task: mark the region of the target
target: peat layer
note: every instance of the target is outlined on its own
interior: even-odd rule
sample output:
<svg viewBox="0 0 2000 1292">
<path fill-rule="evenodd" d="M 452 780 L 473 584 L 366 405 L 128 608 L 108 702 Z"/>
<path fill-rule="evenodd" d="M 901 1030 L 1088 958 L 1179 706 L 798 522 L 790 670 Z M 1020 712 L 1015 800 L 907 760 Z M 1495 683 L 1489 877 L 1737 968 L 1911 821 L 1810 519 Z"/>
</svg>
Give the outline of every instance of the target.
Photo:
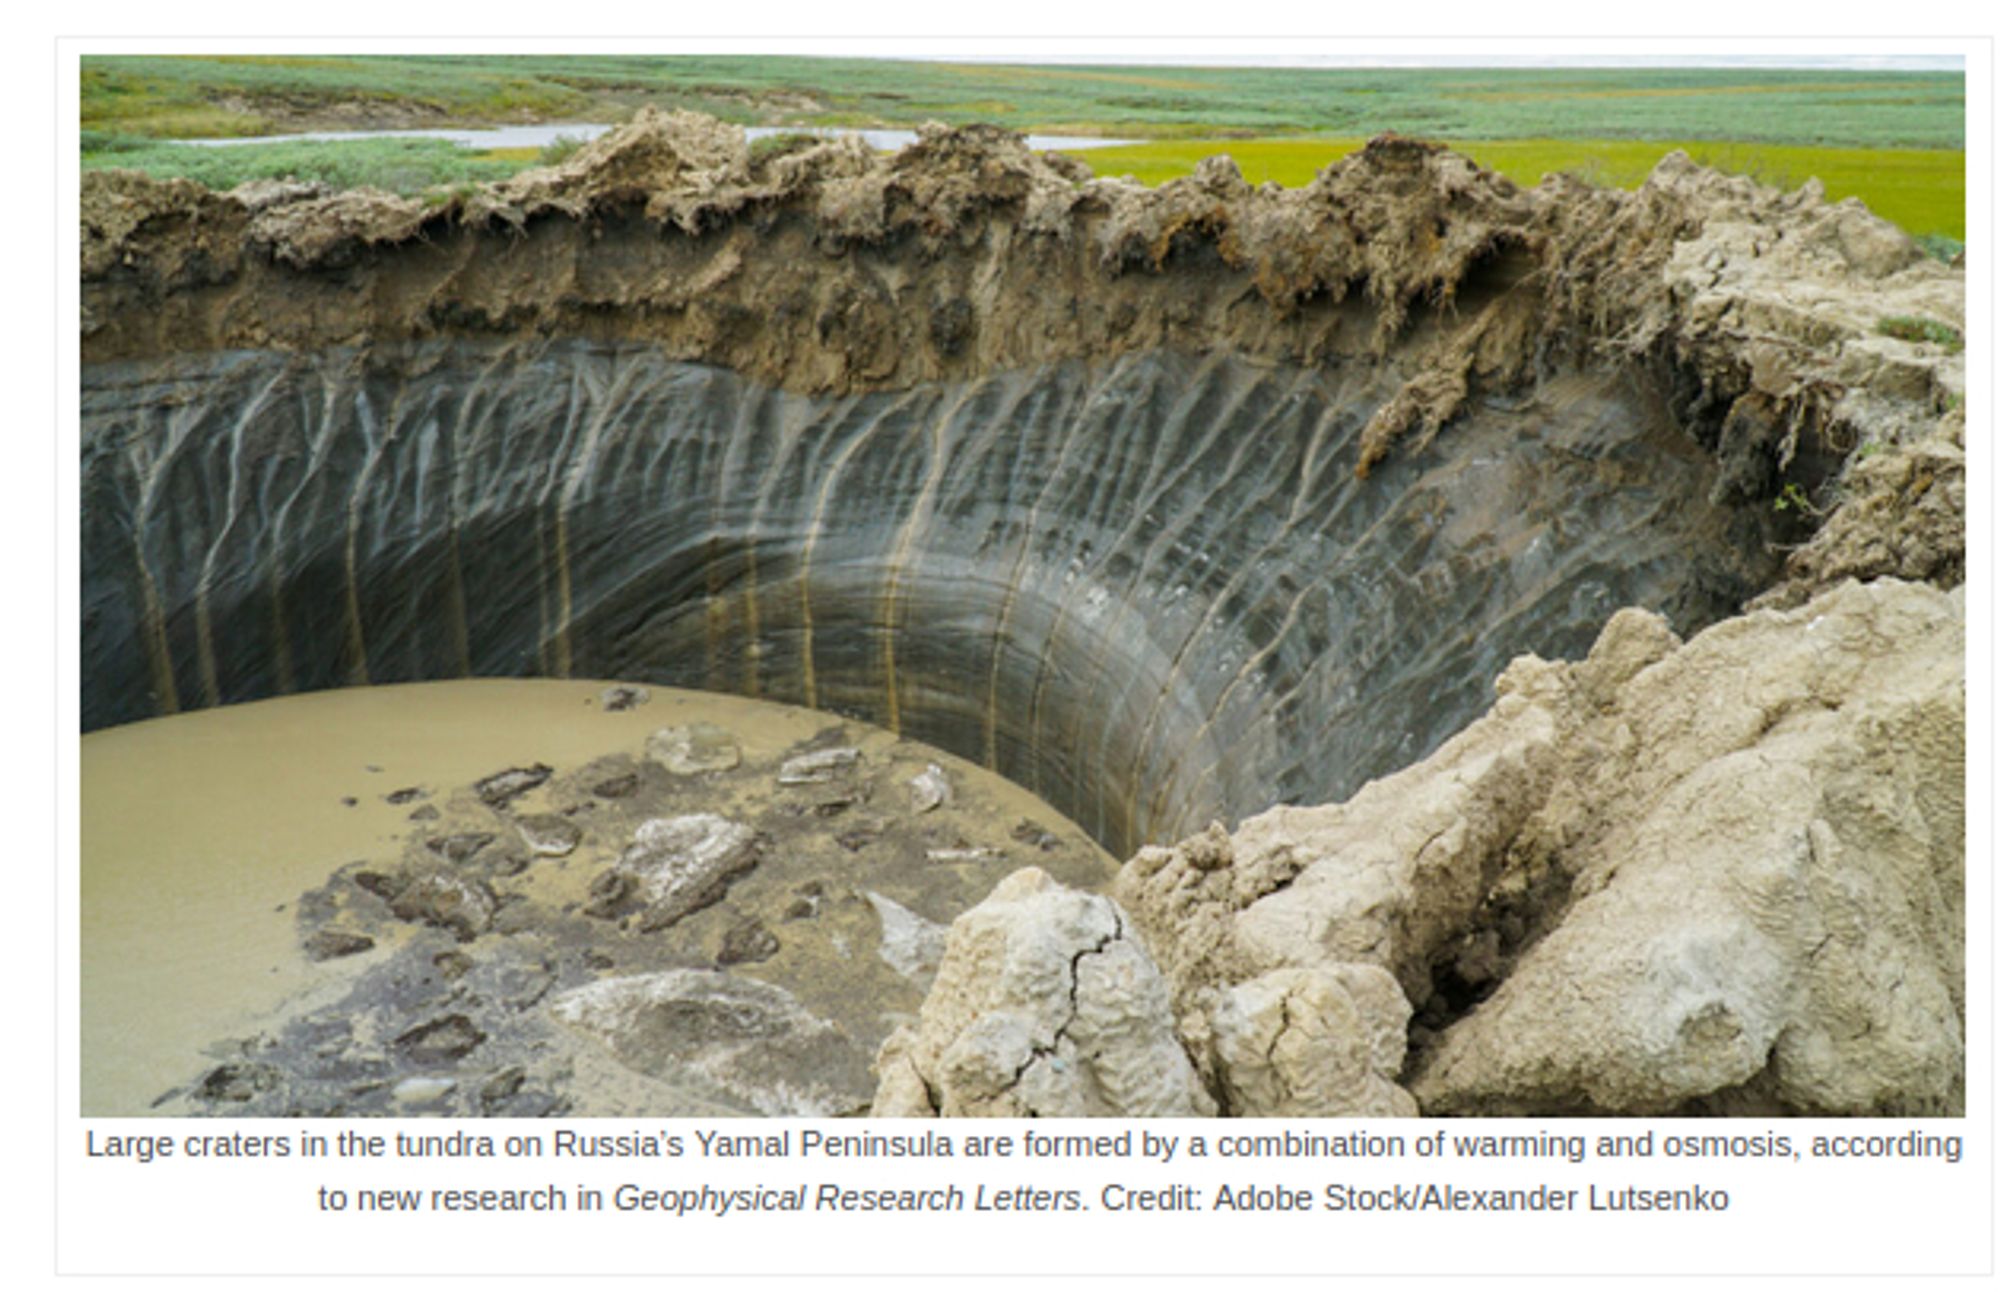
<svg viewBox="0 0 2000 1292">
<path fill-rule="evenodd" d="M 1758 591 L 1788 603 L 1845 576 L 1963 577 L 1962 364 L 1932 346 L 1876 334 L 1882 316 L 1915 315 L 1962 327 L 1962 280 L 1857 206 L 1762 190 L 1670 157 L 1636 194 L 1553 180 L 1527 191 L 1433 146 L 1385 136 L 1299 190 L 1251 189 L 1225 158 L 1156 191 L 1105 180 L 994 129 L 935 130 L 888 159 L 847 140 L 754 157 L 732 126 L 651 112 L 554 168 L 431 201 L 267 183 L 224 194 L 114 171 L 87 175 L 83 193 L 83 709 L 87 728 L 308 688 L 471 675 L 600 676 L 736 691 L 858 715 L 986 764 L 1042 794 L 1118 854 L 1283 802 L 1326 802 L 1426 754 L 1483 707 L 1502 665 L 1521 651 L 1578 655 L 1619 606 L 1648 606 L 1684 633 L 1728 615 Z"/>
</svg>

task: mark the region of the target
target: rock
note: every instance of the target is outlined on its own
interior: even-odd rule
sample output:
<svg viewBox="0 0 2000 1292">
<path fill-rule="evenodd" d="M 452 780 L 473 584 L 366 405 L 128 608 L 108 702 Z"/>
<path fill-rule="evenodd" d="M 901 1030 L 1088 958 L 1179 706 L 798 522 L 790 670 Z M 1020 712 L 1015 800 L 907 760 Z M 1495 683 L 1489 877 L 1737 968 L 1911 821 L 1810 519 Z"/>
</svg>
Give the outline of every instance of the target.
<svg viewBox="0 0 2000 1292">
<path fill-rule="evenodd" d="M 423 1065 L 440 1065 L 454 1063 L 468 1054 L 486 1040 L 486 1035 L 463 1014 L 454 1013 L 421 1024 L 396 1037 L 394 1043 L 396 1049 L 412 1062 Z"/>
<path fill-rule="evenodd" d="M 659 930 L 721 899 L 733 881 L 757 865 L 756 835 L 748 826 L 707 813 L 647 820 L 636 830 L 632 844 L 621 854 L 613 873 L 630 882 L 620 900 L 628 896 L 643 906 L 641 929 Z"/>
<path fill-rule="evenodd" d="M 473 963 L 470 957 L 458 950 L 436 953 L 432 958 L 433 965 L 447 981 L 453 981 L 461 977 L 472 968 Z"/>
<path fill-rule="evenodd" d="M 951 801 L 952 795 L 951 783 L 940 766 L 934 763 L 906 783 L 910 791 L 913 810 L 919 814 L 927 812 Z"/>
<path fill-rule="evenodd" d="M 1145 848 L 1121 870 L 1114 889 L 1172 981 L 1181 1033 L 1227 1091 L 1261 1105 L 1298 1088 L 1260 1071 L 1254 1059 L 1268 1006 L 1242 994 L 1280 969 L 1348 974 L 1349 1002 L 1357 966 L 1385 969 L 1440 1033 L 1417 1058 L 1412 1090 L 1426 1111 L 1473 1115 L 1657 1113 L 1710 1109 L 1815 1115 L 1948 1114 L 1963 1110 L 1963 593 L 1886 580 L 1841 586 L 1794 610 L 1745 614 L 1680 644 L 1656 615 L 1631 609 L 1612 616 L 1587 659 L 1568 665 L 1522 656 L 1499 678 L 1494 707 L 1427 759 L 1330 807 L 1272 809 L 1229 834 L 1216 827 L 1171 849 Z M 1378 992 L 1369 1027 L 1400 1034 L 1409 1003 Z M 1468 981 L 1492 992 L 1482 1003 L 1452 998 Z"/>
<path fill-rule="evenodd" d="M 858 791 L 841 790 L 815 799 L 811 806 L 811 810 L 816 817 L 829 818 L 840 815 L 859 802 L 864 801 L 866 795 Z"/>
<path fill-rule="evenodd" d="M 426 803 L 409 813 L 407 819 L 414 822 L 425 822 L 440 819 L 441 813 L 437 807 Z"/>
<path fill-rule="evenodd" d="M 494 839 L 495 835 L 489 832 L 465 832 L 427 840 L 425 846 L 432 852 L 452 862 L 459 863 L 469 860 Z"/>
<path fill-rule="evenodd" d="M 1129 935 L 1124 915 L 1110 899 L 1064 888 L 1039 869 L 1028 868 L 1005 878 L 985 901 L 953 921 L 937 976 L 914 1029 L 900 1029 L 877 1056 L 884 1087 L 873 1108 L 876 1115 L 1113 1116 L 1186 1116 L 1211 1114 L 1215 1108 L 1175 1037 L 1166 984 L 1146 953 Z"/>
<path fill-rule="evenodd" d="M 498 1071 L 482 1083 L 478 1096 L 482 1110 L 489 1112 L 505 1103 L 519 1093 L 526 1081 L 526 1070 L 517 1064 Z"/>
<path fill-rule="evenodd" d="M 393 791 L 383 796 L 384 801 L 392 805 L 402 805 L 428 798 L 430 791 L 418 786 L 412 786 Z"/>
<path fill-rule="evenodd" d="M 1011 827 L 1010 837 L 1016 841 L 1033 845 L 1043 851 L 1051 851 L 1060 846 L 1060 839 L 1032 820 L 1024 818 Z"/>
<path fill-rule="evenodd" d="M 646 687 L 631 685 L 615 685 L 601 690 L 598 696 L 599 705 L 606 712 L 624 712 L 648 703 L 650 699 L 650 692 Z"/>
<path fill-rule="evenodd" d="M 434 1104 L 444 1099 L 454 1091 L 457 1083 L 449 1078 L 426 1076 L 404 1078 L 391 1089 L 391 1099 L 399 1105 L 418 1106 Z"/>
<path fill-rule="evenodd" d="M 842 1031 L 807 1011 L 790 994 L 774 986 L 716 971 L 675 970 L 588 984 L 563 994 L 549 1006 L 555 1018 L 596 1038 L 624 1065 L 649 1076 L 703 1080 L 737 1108 L 770 1116 L 840 1116 L 868 1106 L 874 1088 L 866 1056 Z"/>
<path fill-rule="evenodd" d="M 677 775 L 691 775 L 732 769 L 739 765 L 741 758 L 740 747 L 734 735 L 725 729 L 707 722 L 662 728 L 647 738 L 646 755 Z"/>
<path fill-rule="evenodd" d="M 372 949 L 375 944 L 374 939 L 365 935 L 334 929 L 322 928 L 308 935 L 302 943 L 308 959 L 317 962 L 346 957 Z"/>
<path fill-rule="evenodd" d="M 449 870 L 431 869 L 395 878 L 388 900 L 392 913 L 402 920 L 424 923 L 451 931 L 462 942 L 471 940 L 491 928 L 497 905 L 494 895 L 483 882 Z"/>
<path fill-rule="evenodd" d="M 205 1075 L 193 1093 L 196 1098 L 210 1102 L 248 1102 L 261 1094 L 277 1089 L 282 1084 L 282 1076 L 278 1069 L 268 1064 L 253 1062 L 223 1063 Z"/>
<path fill-rule="evenodd" d="M 1213 1013 L 1213 1046 L 1227 1111 L 1238 1116 L 1333 1117 L 1415 1116 L 1417 1102 L 1396 1083 L 1403 1065 L 1409 1007 L 1393 977 L 1377 966 L 1345 964 L 1328 968 L 1280 969 L 1224 991 Z"/>
<path fill-rule="evenodd" d="M 526 768 L 510 768 L 483 778 L 475 783 L 474 791 L 487 806 L 497 810 L 505 810 L 514 799 L 540 786 L 553 774 L 553 769 L 544 764 L 536 763 Z"/>
<path fill-rule="evenodd" d="M 616 799 L 628 796 L 637 788 L 638 780 L 637 775 L 628 773 L 601 781 L 591 786 L 590 792 L 597 797 L 609 799 Z"/>
<path fill-rule="evenodd" d="M 1560 840 L 1573 878 L 1571 907 L 1482 1006 L 1447 1030 L 1411 1086 L 1428 1111 L 1502 1115 L 1556 1111 L 1667 1112 L 1708 1100 L 1741 1110 L 1819 1115 L 1958 1115 L 1964 1110 L 1963 593 L 1885 581 L 1840 587 L 1789 613 L 1759 612 L 1714 628 L 1643 670 L 1591 686 L 1591 661 L 1559 669 L 1537 702 L 1594 701 L 1575 724 L 1564 781 L 1534 822 L 1533 839 L 1545 848 Z"/>
<path fill-rule="evenodd" d="M 754 920 L 732 927 L 724 936 L 716 957 L 719 966 L 726 967 L 738 964 L 763 962 L 776 955 L 780 948 L 780 940 L 760 922 Z"/>
<path fill-rule="evenodd" d="M 870 890 L 864 894 L 877 913 L 881 928 L 881 938 L 878 953 L 881 959 L 898 973 L 920 983 L 930 981 L 942 959 L 946 944 L 946 928 L 919 915 L 889 898 Z"/>
<path fill-rule="evenodd" d="M 553 814 L 535 814 L 519 818 L 514 822 L 522 840 L 535 855 L 558 857 L 573 852 L 582 837 L 582 829 L 568 818 Z"/>
<path fill-rule="evenodd" d="M 831 780 L 838 774 L 856 766 L 861 758 L 861 750 L 850 747 L 840 747 L 804 754 L 788 759 L 781 765 L 777 778 L 780 785 L 798 785 L 823 783 Z"/>
<path fill-rule="evenodd" d="M 962 844 L 954 847 L 926 849 L 926 858 L 929 862 L 944 864 L 959 864 L 964 863 L 979 864 L 1002 861 L 1005 855 L 1000 849 L 989 846 L 975 846 Z"/>
</svg>

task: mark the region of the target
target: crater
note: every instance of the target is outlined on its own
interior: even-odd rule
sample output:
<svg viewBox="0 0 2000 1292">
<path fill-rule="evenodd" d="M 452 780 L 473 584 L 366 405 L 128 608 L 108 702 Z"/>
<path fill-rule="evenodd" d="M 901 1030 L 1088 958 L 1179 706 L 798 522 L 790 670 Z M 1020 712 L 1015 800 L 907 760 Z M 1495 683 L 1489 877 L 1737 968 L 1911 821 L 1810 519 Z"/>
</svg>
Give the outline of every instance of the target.
<svg viewBox="0 0 2000 1292">
<path fill-rule="evenodd" d="M 1847 577 L 1963 578 L 1962 364 L 1874 330 L 1876 311 L 1962 318 L 1962 281 L 1856 206 L 1773 192 L 1669 158 L 1630 195 L 1558 178 L 1526 191 L 1432 144 L 1385 135 L 1299 190 L 1249 187 L 1225 157 L 1155 191 L 1105 180 L 994 128 L 932 129 L 888 159 L 846 139 L 754 159 L 733 126 L 648 111 L 557 167 L 427 201 L 270 182 L 219 195 L 185 182 L 93 171 L 83 187 L 81 638 L 84 728 L 345 687 L 460 679 L 602 679 L 779 701 L 940 748 L 1036 794 L 1127 866 L 1141 927 L 1187 1001 L 1241 966 L 1229 940 L 1198 944 L 1148 876 L 1191 874 L 1204 902 L 1310 901 L 1289 836 L 1232 863 L 1229 829 L 1284 833 L 1275 805 L 1332 805 L 1432 754 L 1486 710 L 1508 661 L 1578 659 L 1602 641 L 1643 640 L 1649 661 L 1753 599 L 1790 606 Z M 1425 921 L 1393 962 L 1327 979 L 1302 959 L 1276 999 L 1354 1000 L 1422 1041 L 1419 1078 L 1493 1100 L 1451 1039 L 1489 1000 L 1512 1008 L 1514 972 L 1564 912 L 1509 906 L 1505 886 L 1581 902 L 1579 839 L 1476 761 L 1442 773 L 1453 794 L 1500 796 L 1488 833 L 1437 830 L 1451 876 L 1408 859 Z M 1533 747 L 1534 793 L 1550 793 L 1558 753 L 1590 794 L 1605 790 L 1589 759 L 1633 754 L 1610 662 L 1516 667 L 1552 731 L 1601 727 L 1589 749 Z M 666 1007 L 789 1020 L 790 1004 L 677 967 L 564 1005 L 579 1028 Z M 693 1033 L 669 1027 L 606 1042 L 625 1066 L 681 1064 Z M 403 1046 L 434 1066 L 485 1043 L 491 1020 L 466 1015 Z M 732 929 L 719 956 L 753 968 L 774 952 L 768 919 Z M 1188 1057 L 1220 1107 L 1245 1097 L 1220 1053 Z M 216 1098 L 262 1098 L 254 1073 L 222 1073 Z M 925 1076 L 898 1087 L 917 1110 L 944 1106 Z"/>
</svg>

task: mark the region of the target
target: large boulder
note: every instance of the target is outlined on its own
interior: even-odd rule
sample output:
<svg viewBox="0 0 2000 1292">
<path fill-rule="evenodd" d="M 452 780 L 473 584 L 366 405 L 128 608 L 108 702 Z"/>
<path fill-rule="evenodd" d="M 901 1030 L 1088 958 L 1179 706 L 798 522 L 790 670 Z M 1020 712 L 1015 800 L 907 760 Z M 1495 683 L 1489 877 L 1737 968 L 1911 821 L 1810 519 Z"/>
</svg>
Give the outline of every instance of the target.
<svg viewBox="0 0 2000 1292">
<path fill-rule="evenodd" d="M 876 1064 L 882 1079 L 873 1112 L 883 1116 L 1191 1116 L 1215 1111 L 1175 1038 L 1165 982 L 1143 948 L 1130 936 L 1127 918 L 1111 900 L 1063 887 L 1032 866 L 1005 878 L 985 901 L 953 921 L 936 979 L 915 1028 L 903 1028 L 886 1042 Z"/>
</svg>

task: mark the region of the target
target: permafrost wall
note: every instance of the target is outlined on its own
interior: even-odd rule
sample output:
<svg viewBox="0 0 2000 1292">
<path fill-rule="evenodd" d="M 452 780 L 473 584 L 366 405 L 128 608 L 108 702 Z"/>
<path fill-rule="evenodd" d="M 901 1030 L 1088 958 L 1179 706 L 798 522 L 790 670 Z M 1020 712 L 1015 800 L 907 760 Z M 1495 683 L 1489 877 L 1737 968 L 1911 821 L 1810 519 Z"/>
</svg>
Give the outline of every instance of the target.
<svg viewBox="0 0 2000 1292">
<path fill-rule="evenodd" d="M 1386 396 L 1372 370 L 1317 372 L 1166 352 L 835 398 L 793 394 L 627 344 L 450 342 L 288 356 L 267 351 L 93 366 L 86 403 L 84 646 L 87 726 L 328 686 L 463 676 L 615 677 L 761 696 L 859 716 L 986 764 L 1040 794 L 1119 854 L 1281 802 L 1323 802 L 1423 755 L 1480 709 L 1501 665 L 1527 648 L 1577 653 L 1615 607 L 1651 604 L 1689 628 L 1727 613 L 1773 569 L 1752 518 L 1703 501 L 1715 471 L 1636 381 L 1575 375 L 1468 411 L 1448 442 L 1356 479 L 1358 432 Z"/>
</svg>

